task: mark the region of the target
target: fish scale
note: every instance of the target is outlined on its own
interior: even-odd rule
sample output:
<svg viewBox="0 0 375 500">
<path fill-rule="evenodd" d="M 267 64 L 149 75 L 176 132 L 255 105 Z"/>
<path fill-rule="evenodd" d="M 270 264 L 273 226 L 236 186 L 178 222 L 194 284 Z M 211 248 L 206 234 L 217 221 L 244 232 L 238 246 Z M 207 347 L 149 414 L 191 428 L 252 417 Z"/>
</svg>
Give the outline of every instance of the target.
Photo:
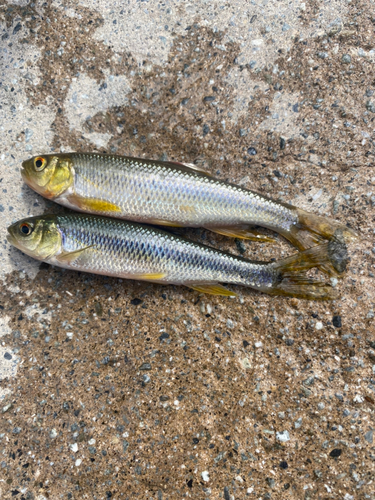
<svg viewBox="0 0 375 500">
<path fill-rule="evenodd" d="M 248 282 L 264 285 L 264 272 L 261 265 L 253 264 L 250 272 L 248 261 L 178 237 L 146 226 L 103 218 L 78 215 L 56 216 L 57 225 L 62 235 L 63 251 L 68 253 L 87 248 L 89 249 L 74 261 L 69 267 L 84 271 L 105 273 L 118 276 L 165 273 L 166 277 L 161 281 L 178 284 L 189 282 L 205 282 L 222 281 L 241 284 L 243 280 L 244 269 L 249 276 Z M 267 278 L 270 285 L 275 272 L 270 268 Z"/>
<path fill-rule="evenodd" d="M 278 226 L 288 229 L 296 220 L 296 215 L 289 209 L 262 196 L 237 186 L 231 185 L 193 170 L 186 170 L 170 162 L 160 163 L 156 161 L 137 159 L 129 157 L 117 157 L 109 155 L 81 154 L 70 154 L 75 174 L 74 189 L 76 194 L 86 199 L 104 200 L 119 207 L 121 215 L 125 218 L 141 221 L 156 219 L 169 221 L 191 226 L 220 226 L 250 224 L 264 224 Z M 55 201 L 62 203 L 68 201 L 64 194 Z M 114 215 L 109 211 L 104 211 L 103 215 Z"/>
</svg>

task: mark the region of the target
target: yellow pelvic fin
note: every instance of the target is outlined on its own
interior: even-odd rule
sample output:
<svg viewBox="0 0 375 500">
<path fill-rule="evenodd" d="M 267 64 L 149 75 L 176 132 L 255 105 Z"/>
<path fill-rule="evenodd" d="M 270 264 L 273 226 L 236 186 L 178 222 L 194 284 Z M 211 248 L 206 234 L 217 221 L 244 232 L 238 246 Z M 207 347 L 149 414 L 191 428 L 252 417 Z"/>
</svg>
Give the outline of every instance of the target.
<svg viewBox="0 0 375 500">
<path fill-rule="evenodd" d="M 162 280 L 166 275 L 166 273 L 139 273 L 141 274 L 136 274 L 132 275 L 132 278 L 136 280 L 156 281 Z"/>
<path fill-rule="evenodd" d="M 148 219 L 147 223 L 155 225 L 160 225 L 172 227 L 182 227 L 184 226 L 178 223 L 161 219 L 151 218 L 149 219 Z"/>
<path fill-rule="evenodd" d="M 82 210 L 86 211 L 102 213 L 117 213 L 121 212 L 121 208 L 114 204 L 104 200 L 93 198 L 86 198 L 76 194 L 73 194 L 68 197 L 68 199 L 71 203 L 77 206 Z"/>
<path fill-rule="evenodd" d="M 223 227 L 219 228 L 215 227 L 215 228 L 206 227 L 206 229 L 221 235 L 237 238 L 250 240 L 260 242 L 271 243 L 275 243 L 276 240 L 259 232 L 255 228 L 250 231 L 246 228 L 233 226 L 234 227 Z"/>
<path fill-rule="evenodd" d="M 55 258 L 61 263 L 66 264 L 71 264 L 78 258 L 87 250 L 94 247 L 94 245 L 92 245 L 72 252 L 67 252 L 59 255 Z"/>
<path fill-rule="evenodd" d="M 215 295 L 227 296 L 231 296 L 233 297 L 237 296 L 237 294 L 227 289 L 221 285 L 219 284 L 204 284 L 190 285 L 190 284 L 186 286 L 188 286 L 193 289 L 199 292 L 204 293 Z"/>
</svg>

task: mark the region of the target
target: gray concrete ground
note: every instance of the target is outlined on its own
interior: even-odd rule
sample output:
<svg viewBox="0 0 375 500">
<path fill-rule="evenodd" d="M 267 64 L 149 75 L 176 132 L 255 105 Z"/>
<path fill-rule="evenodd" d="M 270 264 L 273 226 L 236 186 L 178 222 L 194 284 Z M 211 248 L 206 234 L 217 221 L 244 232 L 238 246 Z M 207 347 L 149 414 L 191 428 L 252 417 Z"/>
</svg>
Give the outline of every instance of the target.
<svg viewBox="0 0 375 500">
<path fill-rule="evenodd" d="M 138 1 L 94 0 L 2 1 L 0 5 L 0 271 L 3 284 L 0 294 L 0 409 L 0 497 L 6 499 L 237 499 L 373 499 L 375 374 L 374 281 L 375 129 L 375 17 L 373 0 L 299 1 Z M 216 175 L 311 211 L 333 217 L 360 231 L 361 239 L 350 247 L 351 263 L 346 278 L 333 284 L 340 292 L 340 300 L 320 304 L 292 299 L 271 298 L 243 289 L 237 299 L 209 297 L 179 287 L 164 287 L 68 272 L 35 262 L 6 244 L 6 226 L 19 218 L 63 209 L 45 201 L 21 183 L 20 162 L 31 155 L 74 150 L 103 152 L 196 162 Z M 192 238 L 254 259 L 277 258 L 293 251 L 280 237 L 276 246 L 236 242 L 199 230 L 180 231 Z"/>
</svg>

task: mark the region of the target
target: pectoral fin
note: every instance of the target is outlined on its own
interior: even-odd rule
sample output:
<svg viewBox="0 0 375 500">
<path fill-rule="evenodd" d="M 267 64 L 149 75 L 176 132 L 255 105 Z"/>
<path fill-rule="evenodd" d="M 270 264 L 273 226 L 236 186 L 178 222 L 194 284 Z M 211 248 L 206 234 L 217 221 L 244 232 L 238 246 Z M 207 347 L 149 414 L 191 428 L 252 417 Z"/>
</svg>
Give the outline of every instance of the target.
<svg viewBox="0 0 375 500">
<path fill-rule="evenodd" d="M 92 245 L 82 249 L 76 250 L 76 251 L 63 253 L 57 256 L 56 258 L 59 262 L 63 264 L 67 264 L 71 265 L 76 259 L 80 257 L 89 249 L 94 247 L 94 245 Z"/>
<path fill-rule="evenodd" d="M 227 296 L 231 296 L 233 297 L 237 296 L 237 294 L 227 289 L 221 285 L 217 283 L 213 283 L 215 284 L 204 284 L 190 285 L 192 284 L 186 285 L 189 287 L 199 292 L 204 293 L 215 295 Z"/>
<path fill-rule="evenodd" d="M 178 223 L 161 219 L 151 218 L 147 220 L 147 223 L 155 225 L 159 225 L 173 227 L 182 227 L 184 226 Z"/>
<path fill-rule="evenodd" d="M 94 198 L 86 198 L 82 196 L 76 194 L 72 194 L 67 198 L 70 203 L 76 206 L 80 209 L 84 211 L 94 212 L 101 213 L 113 213 L 115 214 L 121 212 L 121 208 L 118 206 L 108 201 Z"/>
<path fill-rule="evenodd" d="M 275 243 L 275 239 L 265 235 L 259 232 L 255 229 L 250 230 L 242 226 L 234 226 L 230 227 L 220 227 L 222 228 L 214 227 L 216 228 L 207 227 L 205 228 L 218 234 L 226 236 L 231 237 L 250 240 L 259 242 L 270 243 Z"/>
<path fill-rule="evenodd" d="M 166 273 L 139 273 L 141 274 L 136 274 L 132 275 L 132 278 L 136 280 L 155 281 L 155 282 L 158 281 L 162 280 L 166 275 Z"/>
</svg>

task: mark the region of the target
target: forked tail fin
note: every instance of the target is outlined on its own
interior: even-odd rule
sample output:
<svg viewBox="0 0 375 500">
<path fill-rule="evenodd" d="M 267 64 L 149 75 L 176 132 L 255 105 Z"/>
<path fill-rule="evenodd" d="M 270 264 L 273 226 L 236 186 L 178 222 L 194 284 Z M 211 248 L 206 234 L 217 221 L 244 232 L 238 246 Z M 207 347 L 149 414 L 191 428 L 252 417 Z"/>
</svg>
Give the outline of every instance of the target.
<svg viewBox="0 0 375 500">
<path fill-rule="evenodd" d="M 329 253 L 329 248 L 330 242 L 325 244 L 316 246 L 307 250 L 272 264 L 272 266 L 277 272 L 275 283 L 273 287 L 267 290 L 267 293 L 274 295 L 287 296 L 313 300 L 332 300 L 336 298 L 336 294 L 331 285 L 317 280 L 311 279 L 305 276 L 304 271 L 316 267 L 323 265 L 331 266 L 331 259 Z"/>
<path fill-rule="evenodd" d="M 298 222 L 292 226 L 289 230 L 281 233 L 286 238 L 295 246 L 302 251 L 318 245 L 328 240 L 330 244 L 328 250 L 329 260 L 327 263 L 318 265 L 321 270 L 331 275 L 338 275 L 344 272 L 349 261 L 346 244 L 358 238 L 357 233 L 344 225 L 326 217 L 316 215 L 305 211 L 301 209 L 296 208 L 298 216 Z"/>
</svg>

